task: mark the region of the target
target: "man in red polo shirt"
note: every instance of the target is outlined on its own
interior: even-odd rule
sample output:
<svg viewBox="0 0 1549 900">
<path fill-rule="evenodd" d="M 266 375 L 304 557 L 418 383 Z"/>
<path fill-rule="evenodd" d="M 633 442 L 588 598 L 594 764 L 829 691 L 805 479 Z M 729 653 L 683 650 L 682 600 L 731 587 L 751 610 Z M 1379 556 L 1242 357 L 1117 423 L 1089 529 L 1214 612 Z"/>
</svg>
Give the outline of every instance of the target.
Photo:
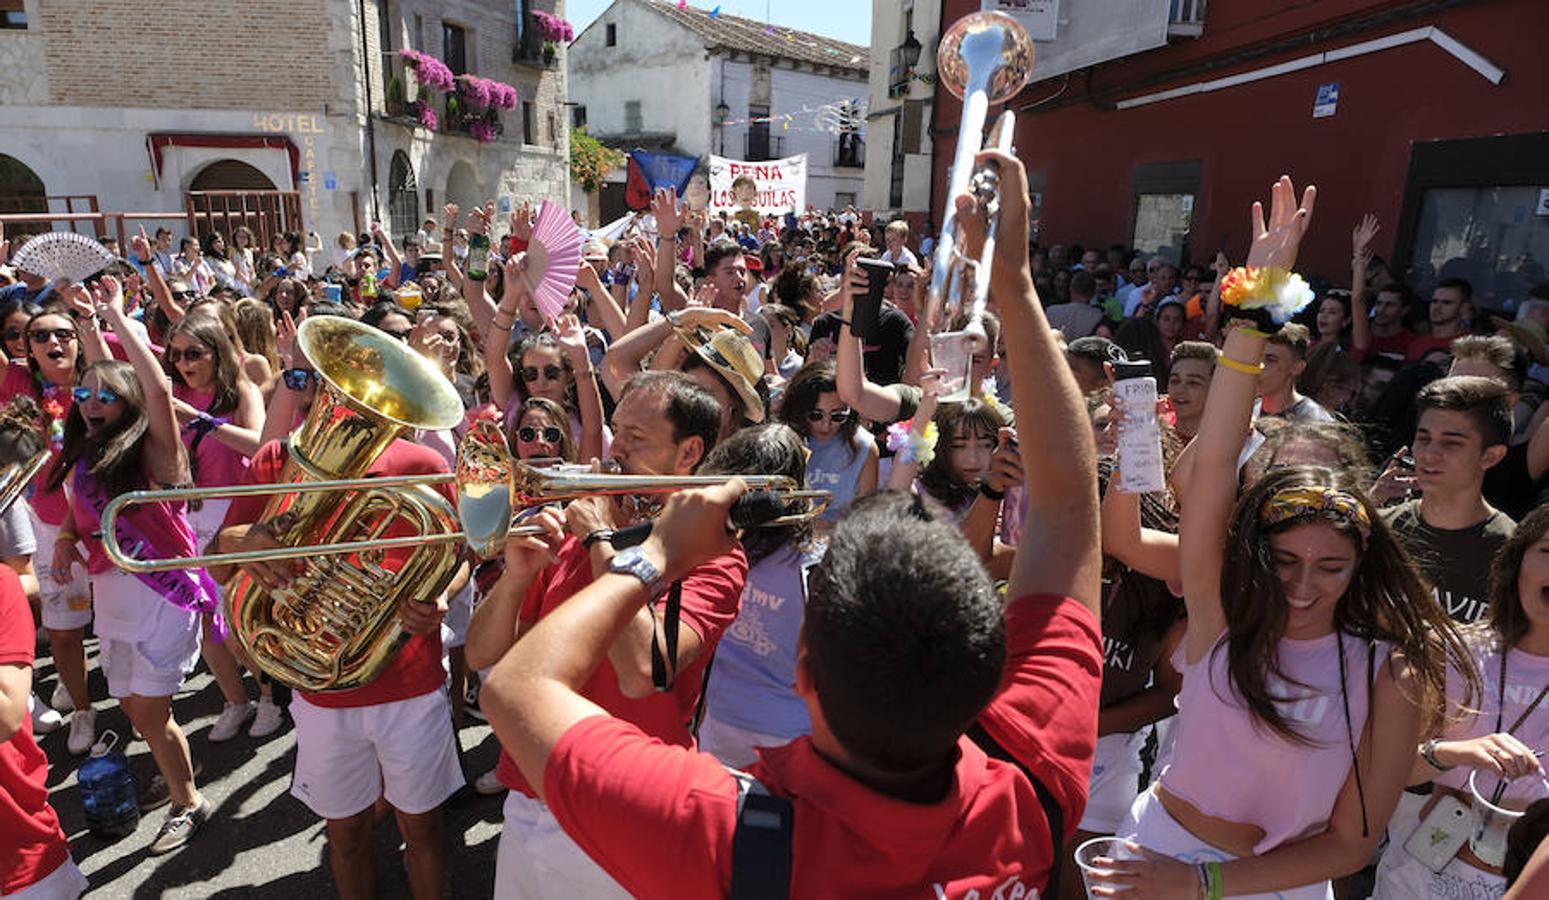
<svg viewBox="0 0 1549 900">
<path fill-rule="evenodd" d="M 741 548 L 724 546 L 675 575 L 681 586 L 681 603 L 675 653 L 667 644 L 673 631 L 661 606 L 639 610 L 580 686 L 584 698 L 654 739 L 683 749 L 694 746 L 688 726 L 703 687 L 706 666 L 722 633 L 735 620 L 748 566 Z M 494 664 L 531 629 L 631 553 L 616 553 L 608 539 L 613 529 L 629 524 L 611 498 L 586 498 L 572 502 L 563 513 L 547 509 L 536 519 L 550 525 L 555 540 L 540 552 L 508 549 L 505 573 L 474 614 L 465 651 L 469 666 L 482 669 Z M 613 456 L 627 475 L 689 475 L 714 445 L 721 426 L 719 402 L 694 379 L 677 371 L 638 373 L 626 383 L 613 416 Z M 503 749 L 497 772 L 508 793 L 497 860 L 495 897 L 629 897 L 628 893 L 567 837 L 528 780 Z"/>
<path fill-rule="evenodd" d="M 71 858 L 69 846 L 54 810 L 48 803 L 48 761 L 34 740 L 28 705 L 31 694 L 35 634 L 33 618 L 18 574 L 8 566 L 0 566 L 0 896 L 32 896 L 51 899 L 80 897 L 88 883 Z"/>
<path fill-rule="evenodd" d="M 445 868 L 442 804 L 466 782 L 458 761 L 442 662 L 440 626 L 447 607 L 443 596 L 406 598 L 398 604 L 399 625 L 411 636 L 383 672 L 366 686 L 322 693 L 298 692 L 289 707 L 295 724 L 297 751 L 291 793 L 327 821 L 331 869 L 341 898 L 366 900 L 375 896 L 374 826 L 376 801 L 384 797 L 393 808 L 405 846 L 405 863 L 413 896 L 419 900 L 441 897 Z M 237 551 L 278 546 L 260 522 L 268 497 L 234 498 L 214 550 Z M 449 470 L 443 457 L 434 450 L 399 439 L 391 444 L 367 470 L 370 477 L 443 473 Z M 252 484 L 277 483 L 289 456 L 284 441 L 271 441 L 253 457 L 245 481 Z M 279 563 L 249 565 L 245 570 L 263 585 L 284 584 L 296 564 Z M 293 405 L 305 412 L 318 380 L 306 377 L 302 388 L 280 387 L 295 394 L 270 407 L 288 415 Z M 381 564 L 390 571 L 403 564 L 407 551 L 387 551 Z M 436 488 L 449 500 L 455 500 L 449 485 Z M 232 570 L 211 570 L 224 583 Z M 400 536 L 404 532 L 394 525 L 384 536 Z"/>
<path fill-rule="evenodd" d="M 771 794 L 791 803 L 789 895 L 801 897 L 1028 897 L 1046 893 L 1059 846 L 1080 819 L 1093 752 L 1102 657 L 1095 452 L 1080 395 L 1033 291 L 1024 241 L 1001 241 L 989 277 L 1007 331 L 1019 336 L 1007 348 L 1017 420 L 1040 423 L 1019 438 L 1031 507 L 1013 564 L 1007 604 L 1002 604 L 972 549 L 948 520 L 934 518 L 907 494 L 880 494 L 857 502 L 833 531 L 827 556 L 813 571 L 797 660 L 796 688 L 812 717 L 812 735 L 763 754 L 751 772 Z M 733 844 L 755 831 L 737 831 L 740 781 L 708 754 L 661 743 L 582 695 L 588 676 L 664 584 L 732 545 L 724 523 L 741 483 L 673 496 L 632 565 L 605 573 L 533 627 L 493 669 L 480 701 L 503 745 L 573 839 L 634 897 L 724 897 L 734 881 Z M 1003 233 L 1026 233 L 1026 172 L 1015 158 L 988 150 L 979 157 L 1000 163 Z M 544 554 L 542 546 L 516 542 L 512 553 Z"/>
</svg>

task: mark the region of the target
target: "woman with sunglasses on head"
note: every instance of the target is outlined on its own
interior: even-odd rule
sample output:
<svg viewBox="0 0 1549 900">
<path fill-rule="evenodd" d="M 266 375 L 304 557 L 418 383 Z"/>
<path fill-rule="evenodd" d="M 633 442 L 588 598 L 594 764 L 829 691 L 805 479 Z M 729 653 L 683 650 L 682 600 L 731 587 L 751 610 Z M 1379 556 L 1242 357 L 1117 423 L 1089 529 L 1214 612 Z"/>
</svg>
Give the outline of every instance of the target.
<svg viewBox="0 0 1549 900">
<path fill-rule="evenodd" d="M 1239 498 L 1232 472 L 1248 432 L 1267 335 L 1258 329 L 1275 328 L 1268 310 L 1237 307 L 1230 313 L 1236 319 L 1215 370 L 1199 433 L 1190 447 L 1194 473 L 1181 502 L 1180 566 L 1188 619 L 1182 644 L 1172 659 L 1183 676 L 1172 758 L 1155 785 L 1137 798 L 1119 832 L 1132 846 L 1098 861 L 1091 877 L 1109 890 L 1133 890 L 1143 897 L 1250 896 L 1298 900 L 1331 897 L 1330 880 L 1366 866 L 1407 780 L 1419 738 L 1443 719 L 1448 664 L 1457 665 L 1472 689 L 1478 682 L 1468 650 L 1385 523 L 1346 472 L 1296 465 L 1269 473 Z M 1267 227 L 1257 203 L 1249 267 L 1287 281 L 1316 195 L 1310 187 L 1298 209 L 1289 177 L 1273 187 L 1273 206 Z M 1254 295 L 1237 304 L 1264 304 L 1269 298 Z"/>
<path fill-rule="evenodd" d="M 171 700 L 199 659 L 201 615 L 218 615 L 218 589 L 205 571 L 184 569 L 152 574 L 131 574 L 115 568 L 95 534 L 102 530 L 102 512 L 111 498 L 126 492 L 188 483 L 189 465 L 179 433 L 171 381 L 150 348 L 128 325 L 118 280 L 106 276 L 93 292 L 98 312 L 119 335 L 131 362 L 104 360 L 92 363 L 82 375 L 57 461 L 47 472 L 50 488 L 72 485 L 71 521 L 88 551 L 86 565 L 92 583 L 100 661 L 111 692 L 149 746 L 173 804 L 148 851 L 154 856 L 183 847 L 213 809 L 196 787 L 187 741 L 172 715 Z M 125 509 L 116 522 L 115 535 L 120 547 L 140 558 L 187 558 L 196 552 L 195 536 L 182 502 L 162 502 Z M 212 628 L 216 640 L 224 638 L 224 624 Z"/>
<path fill-rule="evenodd" d="M 1478 782 L 1492 792 L 1498 778 L 1511 779 L 1500 805 L 1519 809 L 1549 793 L 1541 760 L 1549 750 L 1549 588 L 1549 506 L 1541 506 L 1524 518 L 1497 556 L 1492 567 L 1489 610 L 1486 619 L 1468 629 L 1467 636 L 1479 667 L 1483 690 L 1478 702 L 1465 705 L 1463 677 L 1448 670 L 1448 707 L 1461 712 L 1439 734 L 1418 746 L 1413 756 L 1412 784 L 1434 783 L 1429 795 L 1406 794 L 1389 827 L 1390 844 L 1379 865 L 1373 900 L 1407 900 L 1411 898 L 1501 897 L 1506 885 L 1501 870 L 1476 856 L 1466 842 L 1437 871 L 1407 851 L 1412 834 L 1436 827 L 1451 831 L 1459 826 L 1446 809 L 1475 804 L 1469 786 L 1470 775 L 1479 772 Z"/>
<path fill-rule="evenodd" d="M 810 362 L 798 370 L 785 387 L 779 413 L 780 420 L 802 437 L 811 455 L 805 466 L 806 488 L 833 491 L 832 500 L 820 518 L 823 528 L 831 527 L 854 499 L 875 491 L 878 482 L 879 450 L 871 433 L 860 426 L 859 418 L 837 393 L 836 368 L 832 360 Z"/>
<path fill-rule="evenodd" d="M 83 571 L 73 565 L 74 526 L 69 521 L 70 504 L 63 488 L 49 485 L 45 469 L 34 481 L 30 501 L 38 550 L 35 556 L 39 580 L 42 624 L 49 633 L 51 652 L 60 677 L 50 701 L 57 710 L 73 710 L 67 747 L 73 754 L 86 754 L 95 739 L 95 715 L 88 692 L 84 629 L 92 620 L 91 595 Z M 52 461 L 57 461 L 62 447 L 66 421 L 74 401 L 72 393 L 86 362 L 105 357 L 99 339 L 83 344 L 75 321 L 62 305 L 51 305 L 32 314 L 23 327 L 29 349 L 23 366 L 8 366 L 0 391 L 0 404 L 22 394 L 32 397 L 42 412 L 40 427 L 49 444 Z"/>
<path fill-rule="evenodd" d="M 173 403 L 194 487 L 216 488 L 242 484 L 251 455 L 258 450 L 265 412 L 260 392 L 242 373 L 236 349 L 218 319 L 207 315 L 189 315 L 170 329 L 162 364 L 172 383 Z M 236 660 L 229 645 L 212 639 L 210 618 L 204 617 L 202 654 L 222 693 L 226 704 L 207 736 L 213 743 L 231 739 L 248 718 L 257 716 L 250 732 L 255 738 L 269 735 L 281 725 L 280 711 L 266 695 L 256 707 L 249 700 Z M 205 547 L 215 537 L 231 500 L 215 499 L 189 504 L 187 516 L 199 547 Z"/>
</svg>

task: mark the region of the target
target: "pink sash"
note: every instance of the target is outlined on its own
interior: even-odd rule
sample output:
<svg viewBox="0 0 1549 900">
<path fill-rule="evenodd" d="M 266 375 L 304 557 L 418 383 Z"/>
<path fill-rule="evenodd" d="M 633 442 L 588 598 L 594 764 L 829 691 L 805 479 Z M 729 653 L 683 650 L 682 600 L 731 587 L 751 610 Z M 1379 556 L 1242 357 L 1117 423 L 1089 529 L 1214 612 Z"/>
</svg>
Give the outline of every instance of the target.
<svg viewBox="0 0 1549 900">
<path fill-rule="evenodd" d="M 210 615 L 211 637 L 217 643 L 224 641 L 227 631 L 220 609 L 218 587 L 206 570 L 185 568 L 165 571 L 131 573 L 145 585 L 179 609 Z M 140 524 L 136 523 L 132 509 L 129 514 L 119 515 L 115 521 L 115 534 L 120 548 L 126 555 L 159 554 L 166 540 L 158 541 Z M 90 475 L 85 462 L 77 463 L 74 482 L 76 499 L 90 510 L 100 526 L 101 517 L 109 500 L 98 480 Z"/>
</svg>

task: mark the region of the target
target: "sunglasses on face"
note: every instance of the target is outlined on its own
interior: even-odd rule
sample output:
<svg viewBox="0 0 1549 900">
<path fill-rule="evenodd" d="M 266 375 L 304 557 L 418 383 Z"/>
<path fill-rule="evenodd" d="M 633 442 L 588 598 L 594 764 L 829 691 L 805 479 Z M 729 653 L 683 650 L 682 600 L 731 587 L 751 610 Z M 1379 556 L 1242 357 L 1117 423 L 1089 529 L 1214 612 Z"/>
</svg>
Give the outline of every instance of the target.
<svg viewBox="0 0 1549 900">
<path fill-rule="evenodd" d="M 65 328 L 56 328 L 52 329 L 42 328 L 31 331 L 30 335 L 32 342 L 36 344 L 47 344 L 52 337 L 62 343 L 68 342 L 76 339 L 77 335 L 73 329 Z"/>
<path fill-rule="evenodd" d="M 72 391 L 72 395 L 76 403 L 84 403 L 95 397 L 101 404 L 110 405 L 120 401 L 120 395 L 108 388 L 100 388 L 94 393 L 91 389 L 84 387 L 75 387 Z"/>
<path fill-rule="evenodd" d="M 561 443 L 562 433 L 558 428 L 550 426 L 540 429 L 529 426 L 524 426 L 518 429 L 519 440 L 524 443 L 533 443 L 539 440 L 540 436 L 544 442 L 552 445 Z"/>
<path fill-rule="evenodd" d="M 544 379 L 552 381 L 562 378 L 563 370 L 561 366 L 553 365 L 546 365 L 541 368 Z M 524 381 L 534 381 L 538 379 L 540 371 L 539 367 L 525 366 L 521 369 Z"/>
<path fill-rule="evenodd" d="M 177 300 L 182 300 L 194 298 L 196 295 L 195 291 L 189 290 L 187 291 L 173 291 L 172 294 L 173 298 Z"/>
<path fill-rule="evenodd" d="M 168 363 L 172 365 L 176 365 L 185 360 L 190 363 L 196 363 L 211 355 L 208 349 L 196 346 L 181 350 L 172 347 L 166 351 L 165 356 Z"/>
<path fill-rule="evenodd" d="M 853 412 L 848 408 L 842 408 L 828 411 L 817 409 L 809 410 L 808 417 L 809 422 L 816 423 L 822 422 L 826 417 L 832 424 L 842 424 L 848 421 Z"/>
<path fill-rule="evenodd" d="M 282 377 L 287 388 L 296 391 L 306 390 L 309 382 L 321 384 L 321 376 L 316 370 L 301 368 L 292 368 L 282 371 Z"/>
</svg>

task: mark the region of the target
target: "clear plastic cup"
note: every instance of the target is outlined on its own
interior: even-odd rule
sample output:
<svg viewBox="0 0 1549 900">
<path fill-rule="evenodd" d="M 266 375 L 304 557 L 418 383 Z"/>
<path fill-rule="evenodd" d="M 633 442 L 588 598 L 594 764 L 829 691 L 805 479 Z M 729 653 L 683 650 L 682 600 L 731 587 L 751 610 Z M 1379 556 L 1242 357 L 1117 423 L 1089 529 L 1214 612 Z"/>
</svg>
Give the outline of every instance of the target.
<svg viewBox="0 0 1549 900">
<path fill-rule="evenodd" d="M 1094 864 L 1098 858 L 1118 859 L 1128 859 L 1134 855 L 1126 848 L 1126 839 L 1112 836 L 1107 836 L 1089 839 L 1076 848 L 1074 858 L 1080 870 L 1088 898 L 1095 896 L 1092 892 L 1096 885 L 1092 879 L 1092 874 L 1101 871 L 1108 871 Z"/>
<path fill-rule="evenodd" d="M 1470 850 L 1485 864 L 1499 868 L 1503 865 L 1509 828 L 1522 818 L 1527 808 L 1535 802 L 1549 796 L 1549 780 L 1540 774 L 1505 781 L 1493 772 L 1476 769 L 1471 773 L 1468 781 L 1474 825 L 1469 841 Z"/>
<path fill-rule="evenodd" d="M 934 367 L 946 370 L 940 379 L 938 400 L 943 403 L 966 401 L 971 393 L 971 377 L 973 357 L 973 343 L 966 332 L 944 332 L 931 335 L 931 354 Z"/>
<path fill-rule="evenodd" d="M 398 288 L 395 294 L 398 303 L 410 312 L 415 312 L 421 304 L 423 295 L 419 286 L 414 282 L 407 282 Z"/>
</svg>

